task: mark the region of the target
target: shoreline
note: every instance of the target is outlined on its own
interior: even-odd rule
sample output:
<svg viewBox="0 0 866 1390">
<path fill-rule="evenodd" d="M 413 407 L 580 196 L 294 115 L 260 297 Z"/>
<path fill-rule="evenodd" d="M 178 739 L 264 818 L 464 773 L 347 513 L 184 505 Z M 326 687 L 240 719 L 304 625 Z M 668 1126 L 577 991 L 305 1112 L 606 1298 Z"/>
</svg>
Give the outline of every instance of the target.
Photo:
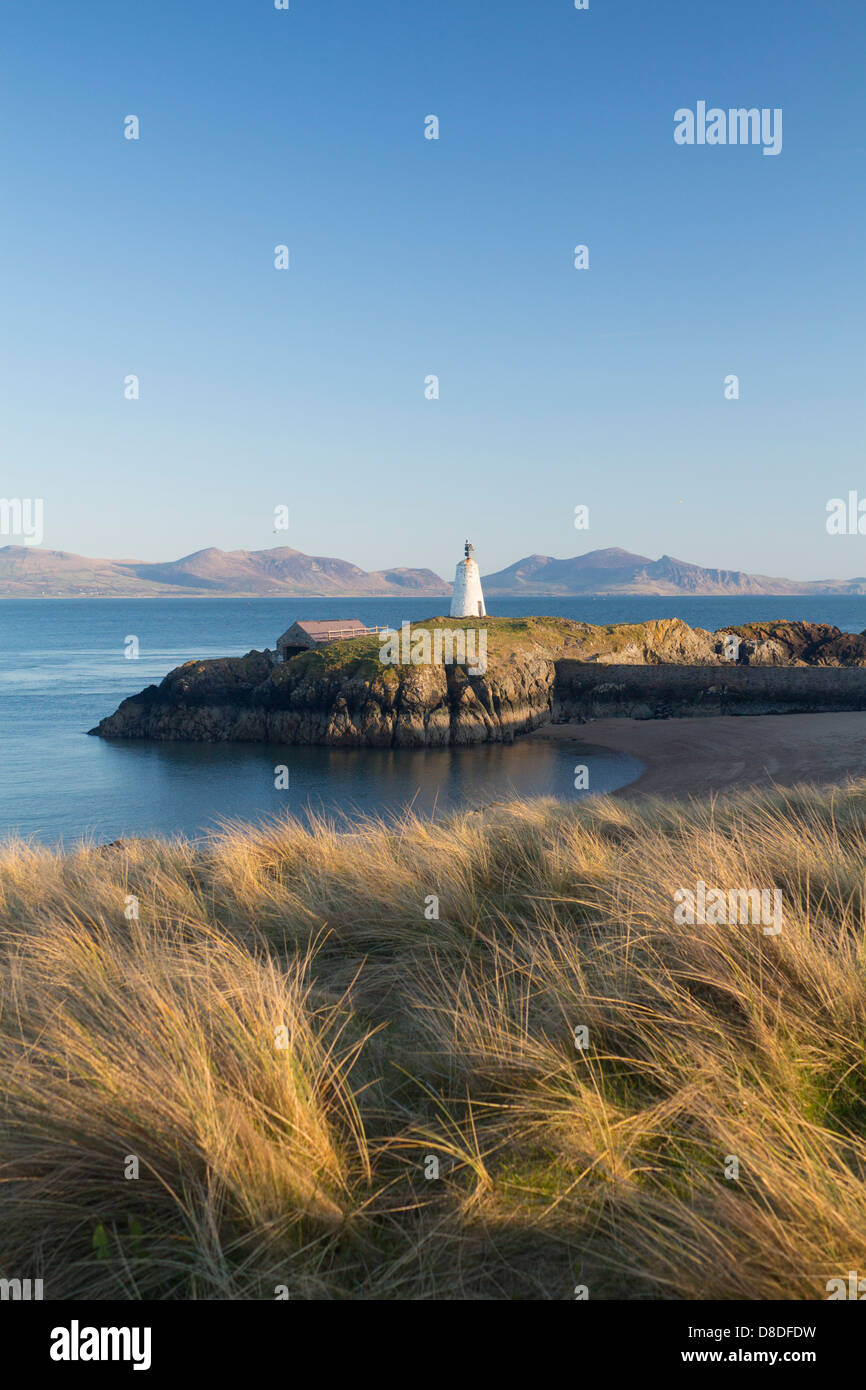
<svg viewBox="0 0 866 1390">
<path fill-rule="evenodd" d="M 685 797 L 715 793 L 734 793 L 749 787 L 791 786 L 805 784 L 823 787 L 866 775 L 866 711 L 693 717 L 662 719 L 607 718 L 581 723 L 546 724 L 525 736 L 529 740 L 584 742 L 637 758 L 646 768 L 636 780 L 608 795 L 620 797 L 664 796 Z"/>
</svg>

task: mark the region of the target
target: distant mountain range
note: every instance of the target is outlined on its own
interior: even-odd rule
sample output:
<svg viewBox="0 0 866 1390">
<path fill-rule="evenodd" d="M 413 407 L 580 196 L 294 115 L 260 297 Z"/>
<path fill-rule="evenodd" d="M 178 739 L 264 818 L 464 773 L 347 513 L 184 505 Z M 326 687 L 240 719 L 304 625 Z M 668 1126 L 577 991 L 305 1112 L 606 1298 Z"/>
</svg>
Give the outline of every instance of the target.
<svg viewBox="0 0 866 1390">
<path fill-rule="evenodd" d="M 242 597 L 376 597 L 381 596 L 448 597 L 453 586 L 429 569 L 398 568 L 368 572 L 344 560 L 308 555 L 285 546 L 259 551 L 201 550 L 176 561 L 160 563 L 91 559 L 67 552 L 12 545 L 0 548 L 0 597 L 136 597 L 220 595 Z M 543 597 L 656 595 L 665 596 L 866 594 L 866 577 L 847 580 L 795 581 L 733 571 L 706 568 L 665 556 L 658 560 L 610 547 L 565 560 L 535 554 L 482 579 L 485 596 Z"/>
<path fill-rule="evenodd" d="M 614 547 L 563 560 L 543 555 L 532 555 L 501 571 L 483 578 L 484 595 L 534 595 L 556 597 L 587 595 L 646 595 L 669 596 L 836 594 L 866 594 L 866 578 L 843 580 L 797 581 L 736 571 L 706 568 L 665 555 L 655 560 Z"/>
<path fill-rule="evenodd" d="M 92 559 L 66 552 L 18 546 L 0 547 L 0 597 L 134 597 L 223 595 L 248 597 L 319 596 L 450 595 L 451 586 L 430 570 L 399 568 L 369 573 L 344 560 L 311 556 L 283 546 L 261 551 L 223 551 L 212 547 L 174 561 L 161 563 Z"/>
</svg>

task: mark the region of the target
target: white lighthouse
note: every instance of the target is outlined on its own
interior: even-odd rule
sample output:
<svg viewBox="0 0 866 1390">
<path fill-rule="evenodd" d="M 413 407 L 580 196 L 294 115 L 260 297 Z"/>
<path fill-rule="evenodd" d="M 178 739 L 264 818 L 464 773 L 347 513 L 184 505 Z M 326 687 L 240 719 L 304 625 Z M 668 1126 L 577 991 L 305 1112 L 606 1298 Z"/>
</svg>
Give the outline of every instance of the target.
<svg viewBox="0 0 866 1390">
<path fill-rule="evenodd" d="M 467 539 L 465 546 L 465 558 L 457 564 L 450 613 L 450 617 L 482 617 L 486 615 L 478 565 L 472 557 L 473 547 Z"/>
</svg>

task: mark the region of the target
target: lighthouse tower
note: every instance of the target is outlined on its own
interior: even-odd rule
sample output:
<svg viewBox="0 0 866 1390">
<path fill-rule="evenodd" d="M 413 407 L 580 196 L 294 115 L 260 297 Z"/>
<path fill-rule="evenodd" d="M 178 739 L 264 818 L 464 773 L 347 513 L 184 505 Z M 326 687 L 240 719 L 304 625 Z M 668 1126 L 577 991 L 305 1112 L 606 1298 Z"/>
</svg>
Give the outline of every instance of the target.
<svg viewBox="0 0 866 1390">
<path fill-rule="evenodd" d="M 482 617 L 486 615 L 478 565 L 472 557 L 473 547 L 467 539 L 465 546 L 465 558 L 457 564 L 450 613 L 450 617 Z"/>
</svg>

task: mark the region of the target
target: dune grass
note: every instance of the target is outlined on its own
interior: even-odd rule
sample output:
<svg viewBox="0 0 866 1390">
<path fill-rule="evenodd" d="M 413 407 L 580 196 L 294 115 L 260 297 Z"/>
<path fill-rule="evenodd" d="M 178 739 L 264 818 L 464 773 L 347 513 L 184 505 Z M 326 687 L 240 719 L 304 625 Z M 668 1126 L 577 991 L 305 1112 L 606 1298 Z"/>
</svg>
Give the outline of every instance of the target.
<svg viewBox="0 0 866 1390">
<path fill-rule="evenodd" d="M 517 802 L 435 821 L 369 822 L 350 835 L 286 820 L 262 829 L 229 828 L 205 849 L 180 841 L 136 841 L 62 854 L 14 843 L 0 857 L 0 1277 L 43 1277 L 46 1298 L 572 1298 L 585 1285 L 591 1298 L 823 1299 L 827 1280 L 862 1267 L 866 1221 L 866 784 L 829 792 L 754 793 L 722 803 Z M 674 924 L 673 893 L 700 880 L 721 887 L 777 887 L 784 893 L 784 929 Z"/>
</svg>

